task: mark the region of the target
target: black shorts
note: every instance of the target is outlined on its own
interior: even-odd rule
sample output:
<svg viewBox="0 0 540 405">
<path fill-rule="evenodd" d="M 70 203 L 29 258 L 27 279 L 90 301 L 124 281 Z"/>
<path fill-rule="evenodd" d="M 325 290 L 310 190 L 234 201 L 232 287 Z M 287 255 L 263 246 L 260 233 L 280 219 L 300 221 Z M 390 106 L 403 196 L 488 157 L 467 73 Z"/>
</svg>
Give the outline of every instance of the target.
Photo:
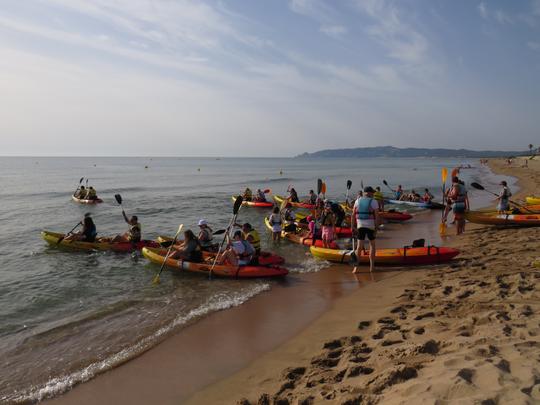
<svg viewBox="0 0 540 405">
<path fill-rule="evenodd" d="M 367 228 L 362 227 L 357 229 L 357 235 L 355 239 L 364 241 L 366 237 L 366 235 L 369 241 L 375 240 L 375 230 L 368 228 Z"/>
</svg>

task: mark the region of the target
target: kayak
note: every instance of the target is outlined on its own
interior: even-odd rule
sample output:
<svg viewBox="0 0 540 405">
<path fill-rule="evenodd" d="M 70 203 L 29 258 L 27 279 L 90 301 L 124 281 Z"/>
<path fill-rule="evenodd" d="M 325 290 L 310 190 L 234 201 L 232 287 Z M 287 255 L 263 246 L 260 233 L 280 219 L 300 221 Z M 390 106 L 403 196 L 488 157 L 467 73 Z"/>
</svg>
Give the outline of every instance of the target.
<svg viewBox="0 0 540 405">
<path fill-rule="evenodd" d="M 281 231 L 281 237 L 286 239 L 294 243 L 303 245 L 310 246 L 314 243 L 313 242 L 312 238 L 307 237 L 308 232 L 303 229 L 301 234 L 290 232 Z M 319 239 L 315 239 L 315 246 L 324 247 L 323 241 Z M 266 216 L 265 221 L 266 227 L 272 232 L 272 227 L 270 223 L 268 218 Z M 330 244 L 331 249 L 337 249 L 340 247 L 333 241 Z"/>
<path fill-rule="evenodd" d="M 528 206 L 519 207 L 515 206 L 512 210 L 505 211 L 504 214 L 521 214 L 525 215 L 530 214 L 540 214 L 540 205 L 526 205 Z M 499 212 L 494 208 L 487 208 L 471 211 L 480 214 L 496 214 Z"/>
<path fill-rule="evenodd" d="M 375 261 L 376 265 L 418 265 L 435 264 L 447 262 L 459 254 L 458 250 L 453 248 L 430 246 L 428 247 L 407 247 L 399 248 L 377 249 Z M 321 248 L 313 246 L 309 249 L 314 257 L 334 262 L 349 264 L 350 258 L 351 250 L 338 250 Z M 365 265 L 369 265 L 369 252 L 367 249 L 358 259 L 358 264 Z"/>
<path fill-rule="evenodd" d="M 335 229 L 336 237 L 339 238 L 351 238 L 352 236 L 352 232 L 350 227 L 336 227 Z M 307 230 L 309 225 L 305 222 L 296 221 L 295 224 L 299 227 L 305 230 Z"/>
<path fill-rule="evenodd" d="M 243 206 L 247 206 L 265 208 L 271 208 L 275 205 L 274 204 L 273 202 L 265 201 L 264 202 L 260 201 L 247 201 L 243 200 L 242 205 Z M 235 201 L 236 201 L 237 196 L 232 196 L 233 203 Z"/>
<path fill-rule="evenodd" d="M 540 214 L 491 214 L 481 213 L 473 211 L 470 211 L 465 214 L 466 219 L 470 222 L 481 224 L 510 226 L 540 226 Z"/>
<path fill-rule="evenodd" d="M 260 265 L 264 266 L 269 265 L 276 265 L 283 264 L 286 260 L 282 257 L 273 253 L 265 251 L 261 251 L 258 257 L 258 261 Z M 203 258 L 214 258 L 217 252 L 209 251 L 203 251 Z M 173 238 L 165 236 L 158 236 L 157 241 L 160 244 L 164 242 L 172 241 Z"/>
<path fill-rule="evenodd" d="M 526 203 L 529 205 L 539 205 L 540 203 L 540 197 L 533 196 L 530 196 L 526 197 Z"/>
<path fill-rule="evenodd" d="M 42 231 L 41 234 L 42 238 L 51 245 L 61 247 L 78 250 L 98 250 L 103 251 L 126 252 L 130 252 L 136 250 L 140 250 L 144 247 L 160 247 L 158 242 L 150 240 L 142 240 L 139 242 L 134 244 L 129 242 L 121 242 L 113 243 L 106 241 L 102 242 L 98 241 L 94 242 L 70 241 L 62 240 L 59 244 L 58 241 L 66 234 L 47 231 Z"/>
<path fill-rule="evenodd" d="M 413 218 L 411 214 L 394 210 L 393 209 L 386 211 L 378 212 L 379 217 L 389 222 L 401 222 L 409 220 Z M 339 204 L 344 208 L 346 212 L 352 212 L 353 208 L 347 206 L 345 203 Z"/>
<path fill-rule="evenodd" d="M 390 199 L 384 199 L 385 203 L 394 204 L 400 204 L 412 206 L 421 208 L 434 209 L 443 209 L 443 204 L 436 202 L 422 202 L 406 201 Z"/>
<path fill-rule="evenodd" d="M 293 207 L 309 209 L 312 210 L 316 208 L 316 205 L 308 203 L 300 202 L 290 202 L 290 203 Z M 282 204 L 286 199 L 285 197 L 277 195 L 274 195 L 273 197 L 275 201 L 279 204 Z"/>
<path fill-rule="evenodd" d="M 102 203 L 103 201 L 103 200 L 99 198 L 95 199 L 81 199 L 77 197 L 74 195 L 72 195 L 72 199 L 76 202 L 82 204 L 93 204 Z"/>
<path fill-rule="evenodd" d="M 215 265 L 212 270 L 212 274 L 217 276 L 237 278 L 278 277 L 288 275 L 288 270 L 282 267 L 276 266 L 251 266 L 253 265 L 235 267 L 228 265 Z M 165 265 L 180 271 L 186 271 L 198 273 L 202 273 L 208 276 L 214 260 L 210 258 L 200 263 L 191 262 L 169 258 L 166 259 Z M 142 254 L 154 264 L 162 265 L 165 259 L 167 249 L 159 249 L 146 247 L 142 249 Z"/>
</svg>

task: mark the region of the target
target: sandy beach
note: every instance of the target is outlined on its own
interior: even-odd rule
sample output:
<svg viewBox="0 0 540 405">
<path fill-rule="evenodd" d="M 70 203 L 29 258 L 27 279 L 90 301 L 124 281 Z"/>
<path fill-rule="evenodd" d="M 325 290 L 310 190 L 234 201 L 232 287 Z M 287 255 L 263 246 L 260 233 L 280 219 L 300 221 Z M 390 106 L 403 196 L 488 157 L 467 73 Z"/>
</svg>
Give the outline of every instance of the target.
<svg viewBox="0 0 540 405">
<path fill-rule="evenodd" d="M 538 257 L 539 228 L 502 229 L 469 224 L 464 236 L 449 238 L 449 244 L 463 249 L 459 259 L 450 265 L 422 271 L 402 272 L 396 277 L 380 281 L 337 301 L 334 306 L 299 334 L 275 350 L 262 356 L 240 372 L 193 395 L 187 403 L 290 404 L 332 403 L 347 404 L 376 403 L 392 404 L 409 403 L 438 403 L 525 404 L 540 401 L 540 311 L 538 283 L 540 272 L 532 263 Z M 504 160 L 493 160 L 488 163 L 497 174 L 518 177 L 520 190 L 512 199 L 519 199 L 538 190 L 540 183 L 540 161 L 530 161 L 527 169 L 519 159 L 509 167 Z"/>
</svg>

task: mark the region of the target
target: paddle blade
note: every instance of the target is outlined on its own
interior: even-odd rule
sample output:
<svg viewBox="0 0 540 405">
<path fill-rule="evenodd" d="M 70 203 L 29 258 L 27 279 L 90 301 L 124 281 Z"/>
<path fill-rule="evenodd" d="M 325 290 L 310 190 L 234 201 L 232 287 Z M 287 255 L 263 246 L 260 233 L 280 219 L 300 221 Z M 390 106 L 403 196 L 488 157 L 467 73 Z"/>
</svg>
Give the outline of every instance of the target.
<svg viewBox="0 0 540 405">
<path fill-rule="evenodd" d="M 81 177 L 79 183 L 80 184 L 81 184 L 84 178 L 85 177 Z"/>
<path fill-rule="evenodd" d="M 174 237 L 175 241 L 182 230 L 183 226 L 183 224 L 180 224 L 178 229 L 175 235 L 175 239 Z"/>
<path fill-rule="evenodd" d="M 115 194 L 114 199 L 115 197 L 115 199 L 118 203 L 120 206 L 122 203 L 122 198 L 120 194 Z"/>
<path fill-rule="evenodd" d="M 266 189 L 262 191 L 266 194 L 268 194 L 272 192 L 272 190 L 270 189 Z"/>
<path fill-rule="evenodd" d="M 485 190 L 485 188 L 481 185 L 479 183 L 473 182 L 470 185 L 474 188 L 480 190 Z"/>
<path fill-rule="evenodd" d="M 352 182 L 351 180 L 347 180 L 347 190 L 350 190 L 352 186 Z"/>
<path fill-rule="evenodd" d="M 322 179 L 319 178 L 317 181 L 317 194 L 320 194 L 322 189 L 322 185 L 323 185 Z"/>
<path fill-rule="evenodd" d="M 388 185 L 387 181 L 383 179 L 383 184 L 387 186 L 388 186 Z"/>
<path fill-rule="evenodd" d="M 160 275 L 159 273 L 153 278 L 152 283 L 155 284 L 160 284 Z"/>
<path fill-rule="evenodd" d="M 448 173 L 448 171 L 446 167 L 443 167 L 441 171 L 442 184 L 443 182 L 443 185 L 446 181 Z"/>
<path fill-rule="evenodd" d="M 226 229 L 221 229 L 219 230 L 218 230 L 214 232 L 213 231 L 213 235 L 217 235 L 224 234 L 226 231 Z"/>
<path fill-rule="evenodd" d="M 172 240 L 170 241 L 166 241 L 160 242 L 160 246 L 163 246 L 161 247 L 167 248 L 173 245 L 173 241 Z"/>
<path fill-rule="evenodd" d="M 322 185 L 321 190 L 321 192 L 324 196 L 326 193 L 326 183 L 323 182 Z"/>
<path fill-rule="evenodd" d="M 243 197 L 242 196 L 238 196 L 235 201 L 233 208 L 233 213 L 235 216 L 238 212 L 243 201 Z"/>
<path fill-rule="evenodd" d="M 441 222 L 439 225 L 439 232 L 441 236 L 445 236 L 446 234 L 446 229 L 447 227 L 445 222 Z"/>
</svg>

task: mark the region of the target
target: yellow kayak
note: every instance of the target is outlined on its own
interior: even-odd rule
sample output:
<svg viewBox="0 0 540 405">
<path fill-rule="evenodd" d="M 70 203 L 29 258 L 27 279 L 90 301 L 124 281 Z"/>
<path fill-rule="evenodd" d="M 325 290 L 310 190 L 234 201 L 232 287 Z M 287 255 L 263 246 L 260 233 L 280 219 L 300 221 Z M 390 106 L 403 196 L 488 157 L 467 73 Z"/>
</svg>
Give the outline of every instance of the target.
<svg viewBox="0 0 540 405">
<path fill-rule="evenodd" d="M 140 250 L 144 247 L 160 247 L 159 243 L 151 240 L 142 240 L 136 243 L 124 242 L 120 242 L 112 243 L 106 240 L 96 240 L 95 242 L 91 242 L 64 240 L 65 234 L 47 231 L 42 231 L 41 234 L 42 238 L 53 247 L 60 247 L 78 250 L 83 250 L 92 251 L 96 250 L 103 251 L 128 252 L 135 250 Z"/>
<path fill-rule="evenodd" d="M 525 198 L 528 205 L 539 205 L 540 203 L 540 197 L 533 196 L 529 196 Z"/>
<path fill-rule="evenodd" d="M 470 211 L 465 214 L 466 219 L 470 222 L 481 224 L 511 226 L 540 226 L 540 214 L 508 214 L 486 213 Z"/>
</svg>

